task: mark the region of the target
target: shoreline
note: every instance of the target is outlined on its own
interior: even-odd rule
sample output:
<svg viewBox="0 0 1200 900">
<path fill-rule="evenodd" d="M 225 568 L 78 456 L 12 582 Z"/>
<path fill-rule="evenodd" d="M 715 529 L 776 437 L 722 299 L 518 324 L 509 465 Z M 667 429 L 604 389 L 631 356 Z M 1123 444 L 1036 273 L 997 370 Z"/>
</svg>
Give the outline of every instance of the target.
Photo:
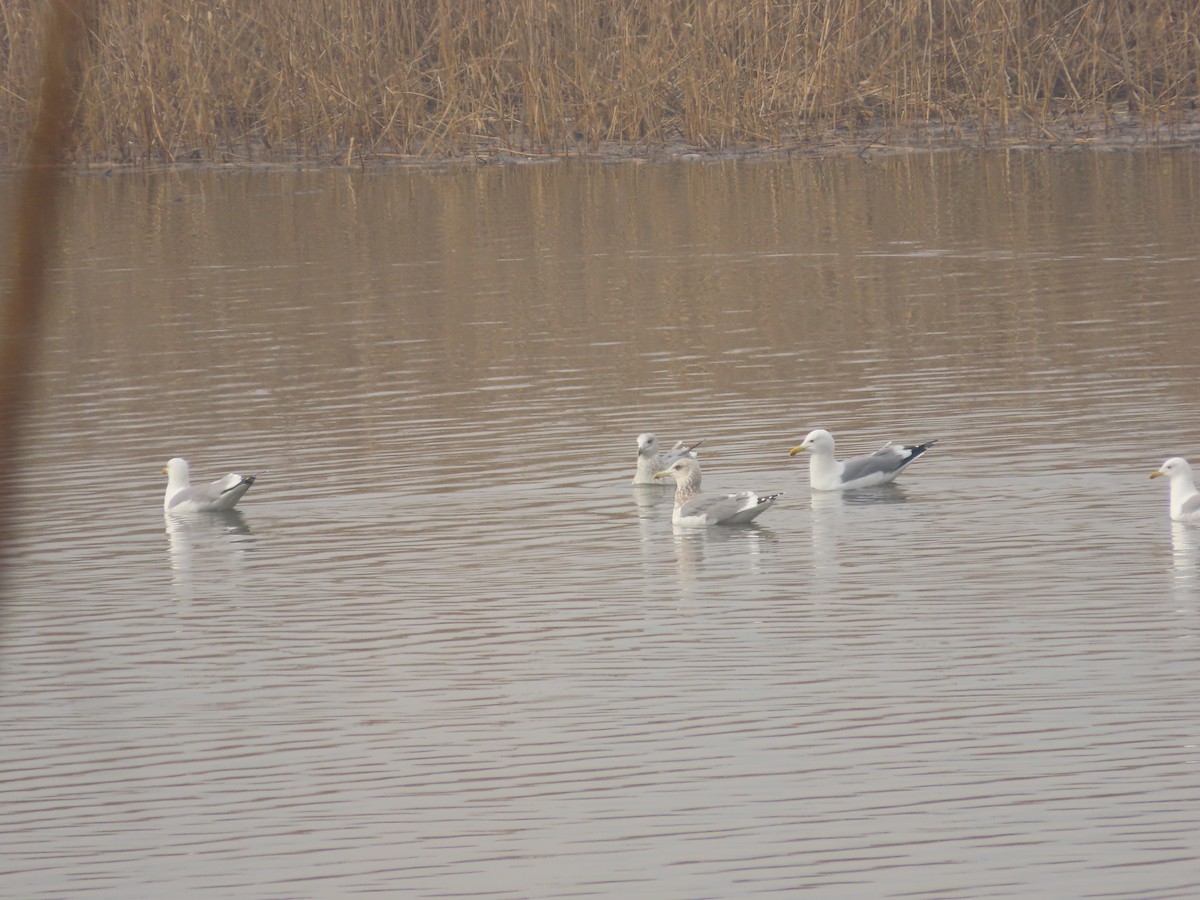
<svg viewBox="0 0 1200 900">
<path fill-rule="evenodd" d="M 662 144 L 613 142 L 594 147 L 579 146 L 552 150 L 525 149 L 492 139 L 481 140 L 473 152 L 456 155 L 425 155 L 386 149 L 363 151 L 353 145 L 320 156 L 290 155 L 262 148 L 262 153 L 223 151 L 220 158 L 206 158 L 200 150 L 191 150 L 171 160 L 140 161 L 96 160 L 63 163 L 61 170 L 73 173 L 142 173 L 187 170 L 236 170 L 281 171 L 338 169 L 440 169 L 467 166 L 556 164 L 574 162 L 635 165 L 685 161 L 707 163 L 892 156 L 954 152 L 1174 152 L 1200 149 L 1200 114 L 1200 110 L 1169 124 L 1149 124 L 1132 115 L 1025 123 L 1020 128 L 988 129 L 976 123 L 851 130 L 838 128 L 780 143 L 758 143 L 713 149 L 678 141 Z M 20 162 L 0 161 L 0 172 L 11 174 L 22 170 Z"/>
</svg>

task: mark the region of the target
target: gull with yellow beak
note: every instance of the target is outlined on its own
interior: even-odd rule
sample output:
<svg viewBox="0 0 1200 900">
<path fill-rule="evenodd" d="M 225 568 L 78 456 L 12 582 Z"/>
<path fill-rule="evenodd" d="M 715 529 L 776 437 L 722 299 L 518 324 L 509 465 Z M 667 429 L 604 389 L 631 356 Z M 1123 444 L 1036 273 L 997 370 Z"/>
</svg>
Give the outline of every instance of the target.
<svg viewBox="0 0 1200 900">
<path fill-rule="evenodd" d="M 212 483 L 192 486 L 190 482 L 189 463 L 181 458 L 172 458 L 162 470 L 168 477 L 164 501 L 164 512 L 183 513 L 218 511 L 232 509 L 255 481 L 256 475 L 244 476 L 232 473 Z"/>
<path fill-rule="evenodd" d="M 809 433 L 801 444 L 791 449 L 790 457 L 806 450 L 811 452 L 810 465 L 810 486 L 815 491 L 838 491 L 875 486 L 891 482 L 911 463 L 930 448 L 937 441 L 931 440 L 919 445 L 906 445 L 890 442 L 873 454 L 854 457 L 843 462 L 835 459 L 835 443 L 832 434 L 823 428 Z"/>
<path fill-rule="evenodd" d="M 683 526 L 733 525 L 748 523 L 776 502 L 782 493 L 762 495 L 752 491 L 743 491 L 738 493 L 705 495 L 700 493 L 701 481 L 700 467 L 697 461 L 689 457 L 684 457 L 677 460 L 666 469 L 655 473 L 654 478 L 673 477 L 676 483 L 676 491 L 672 520 L 673 524 Z"/>
<path fill-rule="evenodd" d="M 1170 516 L 1172 520 L 1181 522 L 1200 521 L 1200 495 L 1197 491 L 1191 466 L 1185 458 L 1174 457 L 1166 460 L 1159 469 L 1150 473 L 1150 479 L 1165 476 L 1169 479 L 1170 491 Z"/>
</svg>

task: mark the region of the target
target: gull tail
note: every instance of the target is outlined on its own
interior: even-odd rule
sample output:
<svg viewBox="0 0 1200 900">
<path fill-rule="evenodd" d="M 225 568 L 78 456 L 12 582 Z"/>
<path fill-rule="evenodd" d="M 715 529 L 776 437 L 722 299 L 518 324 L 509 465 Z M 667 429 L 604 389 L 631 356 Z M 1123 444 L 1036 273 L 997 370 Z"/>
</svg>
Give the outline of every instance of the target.
<svg viewBox="0 0 1200 900">
<path fill-rule="evenodd" d="M 909 461 L 915 460 L 919 456 L 931 448 L 937 442 L 937 438 L 918 445 L 908 446 L 904 448 L 910 453 Z"/>
<path fill-rule="evenodd" d="M 722 524 L 745 524 L 750 522 L 760 514 L 774 504 L 777 499 L 782 496 L 784 491 L 768 495 L 755 495 L 753 504 L 741 510 L 737 513 L 722 521 Z"/>
<path fill-rule="evenodd" d="M 242 476 L 240 481 L 222 491 L 222 494 L 228 493 L 243 487 L 243 485 L 247 491 L 251 485 L 252 486 L 256 479 L 257 475 Z"/>
</svg>

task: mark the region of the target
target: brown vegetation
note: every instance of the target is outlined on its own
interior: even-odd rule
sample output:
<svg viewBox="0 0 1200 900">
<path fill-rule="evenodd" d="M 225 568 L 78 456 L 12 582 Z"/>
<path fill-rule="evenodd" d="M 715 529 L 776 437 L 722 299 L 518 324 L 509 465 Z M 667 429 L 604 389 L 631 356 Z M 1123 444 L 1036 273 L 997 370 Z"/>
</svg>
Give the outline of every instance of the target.
<svg viewBox="0 0 1200 900">
<path fill-rule="evenodd" d="M 102 2 L 77 117 L 77 158 L 132 161 L 351 156 L 394 153 L 444 156 L 485 151 L 580 152 L 618 142 L 714 149 L 795 143 L 823 131 L 941 127 L 996 135 L 1037 128 L 1065 115 L 1102 123 L 1118 112 L 1158 127 L 1188 114 L 1197 100 L 1200 63 L 1200 6 L 1193 0 L 539 0 L 210 0 L 109 0 Z M 0 150 L 12 156 L 26 133 L 37 79 L 37 0 L 6 0 L 0 7 Z"/>
</svg>

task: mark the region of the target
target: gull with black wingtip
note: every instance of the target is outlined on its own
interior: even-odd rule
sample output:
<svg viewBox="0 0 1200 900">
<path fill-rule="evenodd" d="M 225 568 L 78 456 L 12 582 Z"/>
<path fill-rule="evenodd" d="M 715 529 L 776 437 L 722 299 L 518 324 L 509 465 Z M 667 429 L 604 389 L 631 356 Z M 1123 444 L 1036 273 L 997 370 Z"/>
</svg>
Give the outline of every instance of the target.
<svg viewBox="0 0 1200 900">
<path fill-rule="evenodd" d="M 255 482 L 257 475 L 242 476 L 233 472 L 214 482 L 191 486 L 189 464 L 183 458 L 172 458 L 162 470 L 168 477 L 164 500 L 164 511 L 172 513 L 210 512 L 232 509 Z"/>
<path fill-rule="evenodd" d="M 794 456 L 803 451 L 810 451 L 810 485 L 814 491 L 841 491 L 875 486 L 891 482 L 909 465 L 937 442 L 932 440 L 916 445 L 906 445 L 890 442 L 873 454 L 854 457 L 845 461 L 835 459 L 835 443 L 832 434 L 823 428 L 809 433 L 801 444 L 791 449 L 789 455 Z"/>
<path fill-rule="evenodd" d="M 686 457 L 676 461 L 665 470 L 656 473 L 655 478 L 673 477 L 676 483 L 675 503 L 672 516 L 672 524 L 684 526 L 733 525 L 748 523 L 776 502 L 783 492 L 764 495 L 749 491 L 727 494 L 701 494 L 701 470 L 696 461 Z"/>
</svg>

